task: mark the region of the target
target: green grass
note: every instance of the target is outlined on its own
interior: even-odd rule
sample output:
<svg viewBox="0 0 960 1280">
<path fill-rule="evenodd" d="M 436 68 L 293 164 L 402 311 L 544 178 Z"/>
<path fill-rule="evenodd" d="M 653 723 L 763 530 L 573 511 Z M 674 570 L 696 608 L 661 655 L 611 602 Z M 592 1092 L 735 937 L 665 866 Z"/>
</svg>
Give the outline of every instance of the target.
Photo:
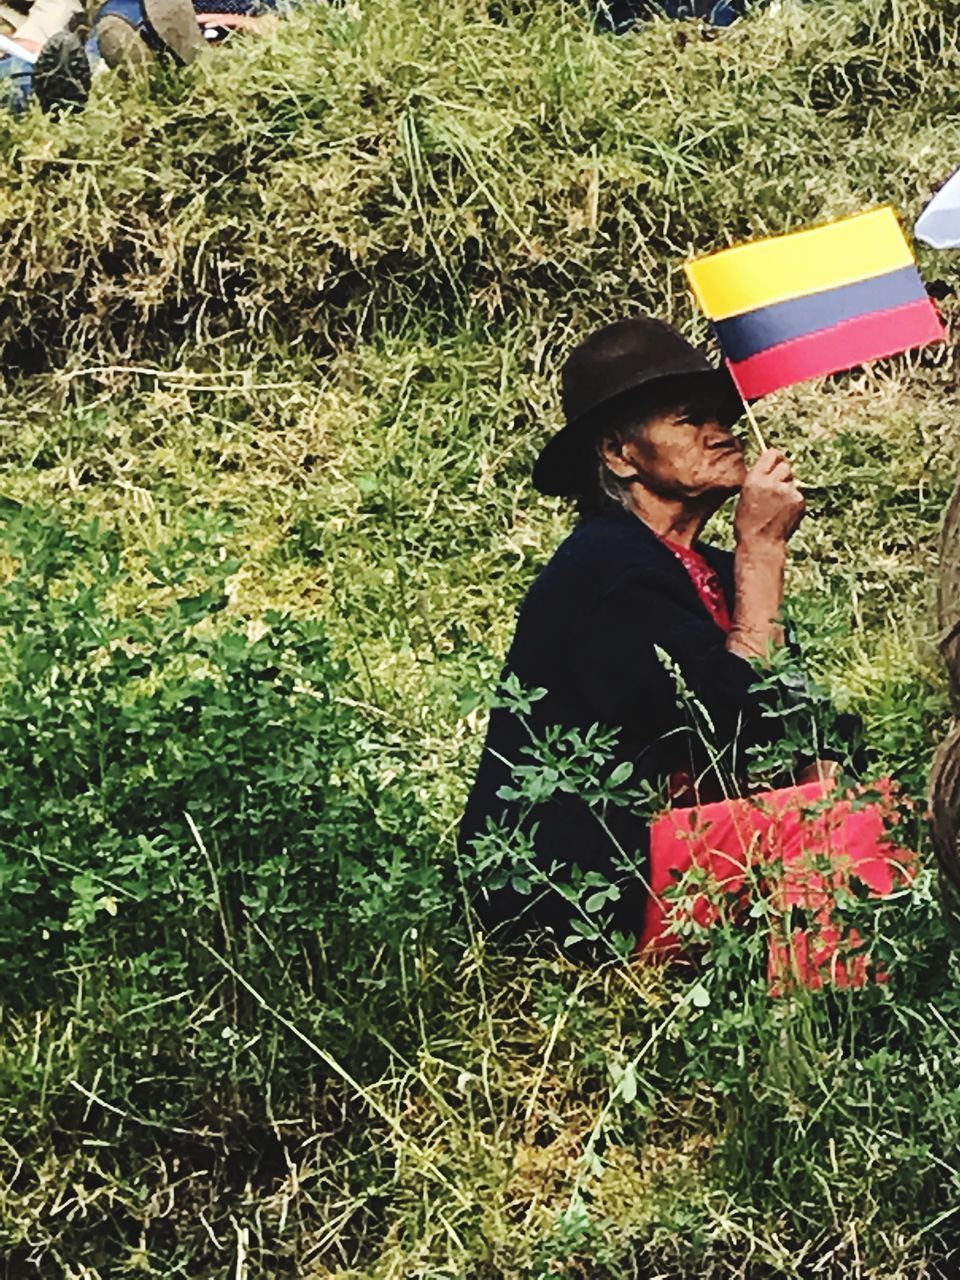
<svg viewBox="0 0 960 1280">
<path fill-rule="evenodd" d="M 568 347 L 594 324 L 645 307 L 705 338 L 681 277 L 687 255 L 892 200 L 908 225 L 960 155 L 958 5 L 927 0 L 771 4 L 713 40 L 691 24 L 649 23 L 621 41 L 597 37 L 574 4 L 380 1 L 303 9 L 267 39 L 238 43 L 178 75 L 159 68 L 145 87 L 102 76 L 83 116 L 0 121 L 0 449 L 4 494 L 35 514 L 37 530 L 98 519 L 119 547 L 99 608 L 120 621 L 156 611 L 149 564 L 196 527 L 232 561 L 222 625 L 261 628 L 271 607 L 322 625 L 351 672 L 340 697 L 354 719 L 382 829 L 408 835 L 433 867 L 452 868 L 454 831 L 483 734 L 482 700 L 495 680 L 522 593 L 569 525 L 569 514 L 529 488 L 529 463 L 559 419 L 557 372 Z M 728 938 L 701 971 L 711 1004 L 695 1007 L 688 974 L 584 973 L 563 962 L 491 955 L 441 918 L 375 953 L 352 1009 L 218 941 L 185 972 L 148 974 L 101 909 L 84 958 L 35 963 L 35 988 L 6 992 L 0 1041 L 0 1250 L 9 1276 L 337 1277 L 341 1280 L 761 1276 L 931 1276 L 957 1243 L 958 978 L 929 875 L 874 923 L 898 964 L 887 991 L 770 1004 L 752 940 Z M 811 515 L 794 541 L 790 583 L 815 674 L 864 719 L 883 768 L 921 799 L 930 752 L 949 719 L 934 613 L 937 531 L 958 467 L 956 370 L 952 345 L 779 394 L 759 409 L 768 439 L 789 449 L 810 492 Z M 923 250 L 920 265 L 955 322 L 956 258 Z"/>
</svg>

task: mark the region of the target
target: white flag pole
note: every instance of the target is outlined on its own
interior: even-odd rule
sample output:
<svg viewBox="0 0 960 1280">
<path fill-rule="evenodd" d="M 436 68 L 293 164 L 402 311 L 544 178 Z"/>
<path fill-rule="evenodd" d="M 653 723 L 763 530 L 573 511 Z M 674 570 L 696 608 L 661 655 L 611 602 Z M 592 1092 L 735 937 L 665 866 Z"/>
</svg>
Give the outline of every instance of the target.
<svg viewBox="0 0 960 1280">
<path fill-rule="evenodd" d="M 751 407 L 745 398 L 743 401 L 745 410 L 746 417 L 752 429 L 761 452 L 766 451 L 767 447 L 763 434 Z"/>
<path fill-rule="evenodd" d="M 18 59 L 32 65 L 36 62 L 37 54 L 16 43 L 0 33 L 0 49 Z"/>
</svg>

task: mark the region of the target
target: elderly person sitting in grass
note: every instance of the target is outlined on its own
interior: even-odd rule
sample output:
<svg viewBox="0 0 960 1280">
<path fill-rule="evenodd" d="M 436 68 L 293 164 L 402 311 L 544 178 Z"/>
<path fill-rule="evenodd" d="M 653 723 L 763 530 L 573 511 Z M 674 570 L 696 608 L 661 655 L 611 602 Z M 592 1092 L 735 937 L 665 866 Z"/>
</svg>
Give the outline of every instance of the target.
<svg viewBox="0 0 960 1280">
<path fill-rule="evenodd" d="M 778 449 L 765 450 L 748 470 L 734 427 L 745 408 L 726 370 L 715 367 L 670 326 L 647 317 L 620 321 L 597 332 L 576 348 L 563 367 L 564 428 L 548 442 L 534 466 L 533 483 L 542 493 L 576 498 L 581 520 L 538 576 L 521 607 L 506 669 L 525 689 L 546 691 L 524 713 L 505 705 L 493 709 L 482 759 L 461 827 L 461 850 L 472 860 L 476 838 L 495 826 L 530 844 L 534 863 L 553 880 L 569 879 L 570 865 L 620 883 L 613 921 L 624 934 L 640 933 L 646 892 L 642 874 L 624 879 L 617 871 L 617 852 L 644 859 L 648 818 L 627 805 L 606 804 L 601 820 L 585 801 L 562 789 L 539 802 L 517 799 L 515 766 L 531 763 L 523 748 L 555 727 L 584 731 L 596 723 L 619 731 L 613 764 L 631 762 L 630 785 L 648 781 L 672 806 L 718 799 L 745 774 L 747 748 L 775 739 L 778 731 L 758 670 L 782 640 L 780 622 L 788 544 L 805 511 L 789 460 Z M 569 907 L 560 891 L 519 892 L 510 880 L 502 888 L 480 895 L 479 911 L 486 924 L 514 932 L 547 927 L 563 940 Z M 735 553 L 699 541 L 709 518 L 734 497 Z"/>
</svg>

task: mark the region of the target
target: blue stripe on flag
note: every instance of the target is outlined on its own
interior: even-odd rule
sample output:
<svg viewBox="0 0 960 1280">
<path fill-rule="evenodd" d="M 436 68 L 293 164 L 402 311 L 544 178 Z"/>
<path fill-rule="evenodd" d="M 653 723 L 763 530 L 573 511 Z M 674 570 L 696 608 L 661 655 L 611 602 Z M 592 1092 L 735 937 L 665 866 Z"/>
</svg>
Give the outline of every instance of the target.
<svg viewBox="0 0 960 1280">
<path fill-rule="evenodd" d="M 763 307 L 715 323 L 714 327 L 724 355 L 733 362 L 742 361 L 780 344 L 874 312 L 886 311 L 927 297 L 923 282 L 915 266 L 908 266 L 861 281 Z"/>
</svg>

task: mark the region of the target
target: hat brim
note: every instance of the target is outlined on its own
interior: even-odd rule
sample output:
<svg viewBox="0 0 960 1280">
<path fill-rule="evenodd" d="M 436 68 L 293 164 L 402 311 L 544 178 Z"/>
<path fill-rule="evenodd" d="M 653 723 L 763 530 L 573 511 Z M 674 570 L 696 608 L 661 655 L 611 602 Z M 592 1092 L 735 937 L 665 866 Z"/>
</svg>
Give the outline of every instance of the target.
<svg viewBox="0 0 960 1280">
<path fill-rule="evenodd" d="M 539 492 L 551 496 L 579 497 L 590 490 L 595 468 L 595 444 L 600 433 L 620 410 L 628 405 L 642 411 L 647 406 L 668 403 L 675 393 L 679 403 L 687 392 L 716 401 L 718 420 L 729 427 L 745 414 L 745 405 L 727 368 L 717 368 L 649 379 L 598 406 L 587 415 L 568 423 L 547 442 L 534 463 L 531 482 Z"/>
</svg>

